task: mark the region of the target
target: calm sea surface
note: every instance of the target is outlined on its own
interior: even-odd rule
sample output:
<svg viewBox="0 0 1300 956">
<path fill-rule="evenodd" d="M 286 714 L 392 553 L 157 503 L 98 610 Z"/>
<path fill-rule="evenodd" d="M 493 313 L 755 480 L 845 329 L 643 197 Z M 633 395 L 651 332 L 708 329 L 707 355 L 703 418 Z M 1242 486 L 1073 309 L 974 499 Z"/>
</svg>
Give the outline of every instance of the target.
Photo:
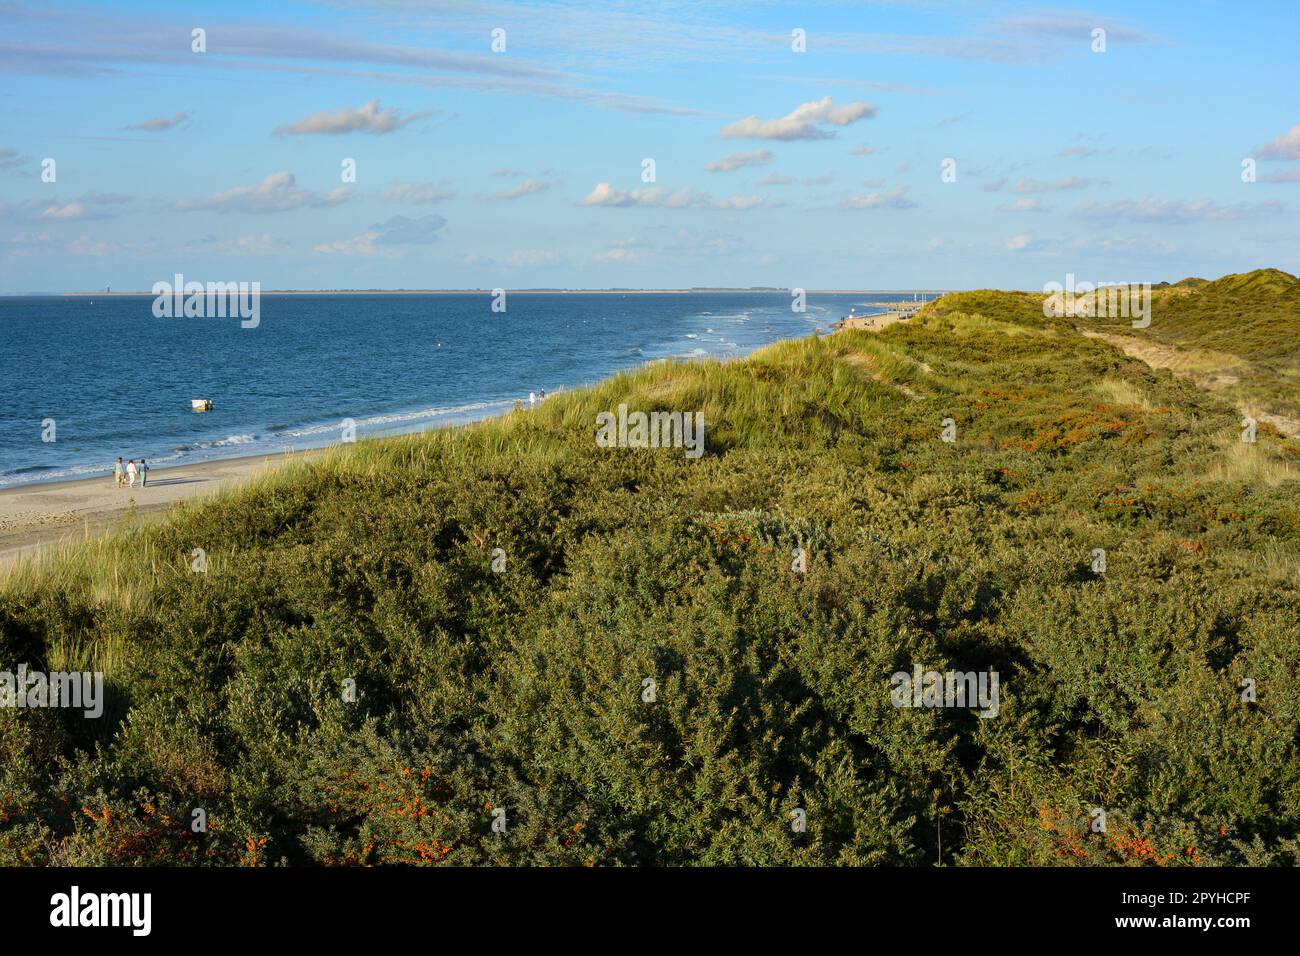
<svg viewBox="0 0 1300 956">
<path fill-rule="evenodd" d="M 115 457 L 146 459 L 159 467 L 200 460 L 323 446 L 338 441 L 342 419 L 354 419 L 359 437 L 419 430 L 500 414 L 532 391 L 570 389 L 657 358 L 741 355 L 777 340 L 820 332 L 851 309 L 866 313 L 863 302 L 903 297 L 872 295 L 809 295 L 805 313 L 793 313 L 789 293 L 512 294 L 505 313 L 492 313 L 490 295 L 263 295 L 258 328 L 242 329 L 237 318 L 155 318 L 150 297 L 0 299 L 0 486 L 107 474 Z M 212 399 L 214 410 L 200 415 L 190 410 L 192 398 Z M 55 442 L 41 441 L 46 419 L 55 421 Z"/>
</svg>

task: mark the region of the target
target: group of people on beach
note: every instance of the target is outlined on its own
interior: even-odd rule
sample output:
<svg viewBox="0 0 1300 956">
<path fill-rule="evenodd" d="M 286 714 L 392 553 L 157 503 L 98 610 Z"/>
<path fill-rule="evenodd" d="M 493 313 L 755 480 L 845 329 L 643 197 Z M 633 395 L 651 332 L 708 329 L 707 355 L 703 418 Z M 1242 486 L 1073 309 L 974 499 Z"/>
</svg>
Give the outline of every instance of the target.
<svg viewBox="0 0 1300 956">
<path fill-rule="evenodd" d="M 150 468 L 145 459 L 141 458 L 138 465 L 133 458 L 124 464 L 120 455 L 115 462 L 114 469 L 115 486 L 119 488 L 124 487 L 134 487 L 137 477 L 140 477 L 141 487 L 147 486 L 147 478 Z"/>
</svg>

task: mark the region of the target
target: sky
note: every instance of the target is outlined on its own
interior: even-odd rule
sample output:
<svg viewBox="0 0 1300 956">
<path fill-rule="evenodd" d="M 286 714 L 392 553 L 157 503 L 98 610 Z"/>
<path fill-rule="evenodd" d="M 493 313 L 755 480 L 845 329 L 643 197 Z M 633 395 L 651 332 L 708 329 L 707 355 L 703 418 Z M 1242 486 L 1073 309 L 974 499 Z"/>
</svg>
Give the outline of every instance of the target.
<svg viewBox="0 0 1300 956">
<path fill-rule="evenodd" d="M 262 289 L 777 287 L 815 289 L 1040 289 L 1049 282 L 1168 281 L 1272 266 L 1300 273 L 1300 56 L 1300 4 L 1285 2 L 1127 2 L 1067 8 L 1003 2 L 611 3 L 422 0 L 0 3 L 0 294 L 149 289 L 160 280 L 260 282 Z"/>
</svg>

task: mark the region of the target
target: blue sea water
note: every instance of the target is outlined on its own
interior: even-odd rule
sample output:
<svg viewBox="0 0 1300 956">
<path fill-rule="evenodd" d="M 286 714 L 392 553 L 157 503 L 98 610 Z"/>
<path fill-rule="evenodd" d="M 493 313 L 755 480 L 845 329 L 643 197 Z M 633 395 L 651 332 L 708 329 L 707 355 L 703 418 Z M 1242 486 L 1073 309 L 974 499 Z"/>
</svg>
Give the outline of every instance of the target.
<svg viewBox="0 0 1300 956">
<path fill-rule="evenodd" d="M 340 440 L 342 419 L 355 420 L 358 438 L 466 422 L 506 412 L 531 391 L 570 389 L 658 358 L 742 355 L 780 339 L 819 333 L 852 309 L 870 314 L 864 303 L 903 297 L 811 293 L 804 313 L 794 313 L 788 292 L 703 292 L 695 293 L 512 294 L 505 313 L 491 312 L 491 295 L 262 295 L 259 326 L 243 329 L 238 318 L 156 318 L 151 296 L 0 298 L 0 486 L 108 474 L 115 458 L 147 458 L 155 468 L 219 458 L 325 446 Z M 199 414 L 190 409 L 192 398 L 212 399 L 214 411 Z M 47 418 L 55 422 L 55 442 L 41 441 Z"/>
</svg>

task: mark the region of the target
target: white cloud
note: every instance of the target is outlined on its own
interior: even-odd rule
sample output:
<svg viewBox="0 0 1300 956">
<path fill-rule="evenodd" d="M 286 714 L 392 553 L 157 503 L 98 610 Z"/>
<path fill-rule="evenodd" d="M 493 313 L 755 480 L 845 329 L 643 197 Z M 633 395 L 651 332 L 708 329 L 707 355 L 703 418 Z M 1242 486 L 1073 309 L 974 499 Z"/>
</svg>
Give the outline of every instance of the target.
<svg viewBox="0 0 1300 956">
<path fill-rule="evenodd" d="M 200 239 L 190 241 L 185 244 L 187 248 L 200 249 L 219 254 L 264 254 L 288 248 L 291 244 L 285 240 L 272 238 L 269 234 L 265 233 L 241 236 L 231 239 L 220 239 L 210 234 Z"/>
<path fill-rule="evenodd" d="M 535 266 L 555 263 L 560 260 L 560 256 L 557 252 L 550 250 L 517 250 L 511 253 L 508 261 L 511 266 Z"/>
<path fill-rule="evenodd" d="M 1075 215 L 1085 218 L 1103 220 L 1126 220 L 1138 222 L 1184 223 L 1199 221 L 1229 221 L 1276 214 L 1283 212 L 1283 205 L 1277 201 L 1254 203 L 1221 204 L 1211 199 L 1189 200 L 1167 200 L 1147 196 L 1138 200 L 1125 200 L 1107 203 L 1097 202 L 1086 203 L 1075 210 Z"/>
<path fill-rule="evenodd" d="M 706 171 L 715 172 L 727 172 L 747 167 L 765 165 L 771 162 L 773 155 L 769 150 L 764 149 L 752 150 L 754 151 L 733 153 L 705 166 Z"/>
<path fill-rule="evenodd" d="M 382 223 L 370 226 L 366 231 L 349 239 L 315 245 L 314 250 L 318 252 L 357 255 L 369 255 L 382 251 L 378 247 L 429 244 L 435 242 L 440 231 L 446 223 L 444 217 L 434 214 L 413 218 L 400 215 L 394 216 Z"/>
<path fill-rule="evenodd" d="M 834 137 L 834 133 L 819 127 L 825 124 L 846 126 L 859 120 L 876 116 L 877 110 L 871 103 L 859 101 L 836 107 L 829 95 L 820 100 L 804 103 L 782 118 L 771 120 L 762 120 L 756 115 L 737 121 L 725 127 L 721 133 L 724 138 L 770 139 L 779 141 L 825 139 Z"/>
<path fill-rule="evenodd" d="M 1001 204 L 997 207 L 999 211 L 1010 212 L 1039 211 L 1043 210 L 1040 199 L 1036 198 L 1021 198 L 1013 202 Z"/>
<path fill-rule="evenodd" d="M 1093 28 L 1105 28 L 1109 40 L 1119 40 L 1134 44 L 1145 44 L 1156 42 L 1156 38 L 1144 34 L 1118 21 L 1084 12 L 1060 10 L 1048 10 L 1026 15 L 1008 17 L 995 24 L 996 29 L 1037 37 L 1064 40 L 1075 43 L 1089 42 Z"/>
<path fill-rule="evenodd" d="M 1032 235 L 1027 233 L 1022 233 L 1012 237 L 1005 242 L 1005 248 L 1009 251 L 1026 251 L 1036 245 L 1036 241 Z"/>
<path fill-rule="evenodd" d="M 897 185 L 883 192 L 873 191 L 865 195 L 856 194 L 841 201 L 840 206 L 846 209 L 873 209 L 877 208 L 902 209 L 914 207 L 915 203 L 905 197 L 910 188 L 903 185 Z"/>
<path fill-rule="evenodd" d="M 671 190 L 657 186 L 645 189 L 635 188 L 629 191 L 620 191 L 607 182 L 601 182 L 581 201 L 581 205 L 613 207 L 635 207 L 681 209 L 745 210 L 772 204 L 759 197 L 751 196 L 734 196 L 719 200 L 690 189 L 682 188 Z"/>
<path fill-rule="evenodd" d="M 269 213 L 287 211 L 304 207 L 320 207 L 336 205 L 348 197 L 350 190 L 343 186 L 326 193 L 317 193 L 298 186 L 293 172 L 282 171 L 270 175 L 257 185 L 236 187 L 216 194 L 204 200 L 181 200 L 175 206 L 180 211 L 209 210 L 221 212 Z"/>
<path fill-rule="evenodd" d="M 435 203 L 450 199 L 455 198 L 456 192 L 439 189 L 429 182 L 414 182 L 412 183 L 399 183 L 389 188 L 384 194 L 383 198 L 392 202 L 415 204 Z"/>
<path fill-rule="evenodd" d="M 68 250 L 74 254 L 95 257 L 104 257 L 112 254 L 117 250 L 112 244 L 104 240 L 93 240 L 84 234 L 68 244 Z"/>
<path fill-rule="evenodd" d="M 1300 124 L 1296 124 L 1287 132 L 1280 135 L 1269 143 L 1257 149 L 1254 154 L 1259 158 L 1268 159 L 1300 159 Z"/>
<path fill-rule="evenodd" d="M 74 201 L 63 205 L 55 205 L 47 207 L 39 214 L 38 218 L 51 221 L 73 221 L 88 218 L 88 208 L 81 202 Z"/>
<path fill-rule="evenodd" d="M 1105 180 L 1083 177 L 1072 177 L 1051 181 L 1036 180 L 1022 177 L 1010 188 L 1012 193 L 1026 193 L 1060 191 L 1086 188 L 1093 185 L 1104 184 Z"/>
<path fill-rule="evenodd" d="M 530 194 L 545 191 L 550 188 L 550 184 L 542 180 L 530 178 L 513 188 L 496 192 L 495 198 L 503 200 L 514 200 Z"/>
<path fill-rule="evenodd" d="M 635 261 L 641 258 L 641 253 L 634 249 L 623 247 L 616 247 L 593 254 L 593 260 L 600 262 L 628 262 Z"/>
<path fill-rule="evenodd" d="M 368 132 L 378 134 L 391 133 L 422 117 L 431 115 L 432 110 L 422 111 L 403 118 L 396 109 L 380 109 L 378 99 L 372 99 L 360 107 L 321 112 L 309 115 L 291 123 L 282 125 L 274 131 L 278 134 L 322 134 L 335 135 L 356 132 Z"/>
<path fill-rule="evenodd" d="M 877 152 L 877 148 L 861 144 L 854 147 L 850 150 L 850 155 L 864 156 L 868 156 Z"/>
<path fill-rule="evenodd" d="M 64 203 L 57 201 L 27 201 L 21 207 L 24 218 L 49 222 L 67 222 L 110 218 L 119 214 L 121 210 L 114 208 L 128 204 L 132 198 L 121 194 L 101 193 L 86 193 L 74 200 Z"/>
<path fill-rule="evenodd" d="M 186 121 L 189 117 L 188 112 L 179 112 L 170 117 L 165 117 L 150 119 L 124 127 L 125 130 L 134 131 L 159 132 L 173 128 Z"/>
</svg>

